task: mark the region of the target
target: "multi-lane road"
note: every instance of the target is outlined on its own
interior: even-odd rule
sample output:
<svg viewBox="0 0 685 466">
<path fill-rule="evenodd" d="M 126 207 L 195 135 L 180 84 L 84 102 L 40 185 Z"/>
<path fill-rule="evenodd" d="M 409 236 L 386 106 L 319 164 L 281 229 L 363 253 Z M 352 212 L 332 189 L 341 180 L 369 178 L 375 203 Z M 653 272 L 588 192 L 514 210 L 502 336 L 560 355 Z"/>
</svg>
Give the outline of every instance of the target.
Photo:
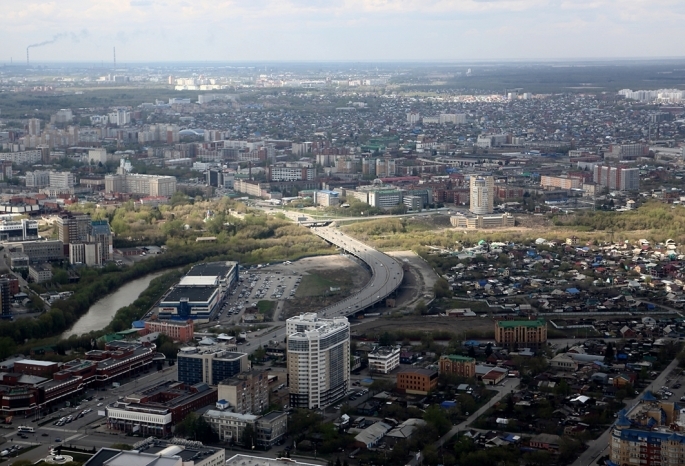
<svg viewBox="0 0 685 466">
<path fill-rule="evenodd" d="M 312 232 L 316 235 L 356 257 L 367 265 L 372 275 L 370 281 L 358 292 L 332 305 L 318 311 L 319 316 L 328 318 L 341 317 L 352 315 L 386 299 L 401 285 L 404 275 L 403 268 L 398 261 L 383 253 L 372 248 L 332 227 L 311 227 Z M 285 326 L 280 326 L 257 334 L 248 334 L 248 347 L 244 349 L 249 351 L 272 340 L 281 341 L 285 338 Z"/>
</svg>

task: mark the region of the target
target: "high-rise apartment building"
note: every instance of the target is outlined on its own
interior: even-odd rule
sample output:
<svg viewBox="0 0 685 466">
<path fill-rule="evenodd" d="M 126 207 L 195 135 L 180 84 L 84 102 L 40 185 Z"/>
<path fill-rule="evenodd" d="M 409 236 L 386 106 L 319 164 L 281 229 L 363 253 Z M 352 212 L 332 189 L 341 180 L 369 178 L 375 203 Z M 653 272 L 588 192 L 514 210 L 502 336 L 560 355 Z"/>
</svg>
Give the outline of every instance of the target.
<svg viewBox="0 0 685 466">
<path fill-rule="evenodd" d="M 601 186 L 609 188 L 610 190 L 629 191 L 639 191 L 639 168 L 629 168 L 618 166 L 595 165 L 593 169 L 593 181 Z"/>
<path fill-rule="evenodd" d="M 58 234 L 58 238 L 63 244 L 67 245 L 71 243 L 78 243 L 88 241 L 88 236 L 91 225 L 91 220 L 89 215 L 85 214 L 75 214 L 65 213 L 56 219 L 55 224 L 57 226 Z"/>
<path fill-rule="evenodd" d="M 471 175 L 470 182 L 470 210 L 473 214 L 480 215 L 484 215 L 493 213 L 494 207 L 494 178 L 491 176 L 483 176 Z"/>
<path fill-rule="evenodd" d="M 320 319 L 315 313 L 306 313 L 286 320 L 288 378 L 290 397 L 290 406 L 294 408 L 307 408 L 311 409 L 327 407 L 346 393 L 349 387 L 350 375 L 350 340 L 349 323 L 346 318 Z"/>
<path fill-rule="evenodd" d="M 27 124 L 28 134 L 31 136 L 39 136 L 41 131 L 41 119 L 32 118 L 30 119 L 29 119 Z"/>
<path fill-rule="evenodd" d="M 609 441 L 610 464 L 618 466 L 680 466 L 685 464 L 685 436 L 682 429 L 685 424 L 685 414 L 676 402 L 660 401 L 655 398 L 651 392 L 647 392 L 629 414 L 624 410 L 618 414 L 618 418 L 613 427 Z"/>
<path fill-rule="evenodd" d="M 10 292 L 10 278 L 0 278 L 0 314 L 3 319 L 7 319 L 11 317 Z"/>
<path fill-rule="evenodd" d="M 88 236 L 88 242 L 99 245 L 100 263 L 104 263 L 112 259 L 113 249 L 113 238 L 110 226 L 107 220 L 91 221 L 90 230 Z"/>
</svg>

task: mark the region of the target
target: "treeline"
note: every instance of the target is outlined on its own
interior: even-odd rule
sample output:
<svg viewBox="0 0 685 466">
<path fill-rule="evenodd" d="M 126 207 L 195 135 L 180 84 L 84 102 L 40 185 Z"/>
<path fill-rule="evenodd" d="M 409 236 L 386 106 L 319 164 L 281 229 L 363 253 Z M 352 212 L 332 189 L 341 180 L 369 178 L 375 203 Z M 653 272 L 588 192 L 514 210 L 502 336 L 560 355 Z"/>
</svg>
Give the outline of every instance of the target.
<svg viewBox="0 0 685 466">
<path fill-rule="evenodd" d="M 668 205 L 660 202 L 653 201 L 645 204 L 635 210 L 623 212 L 590 211 L 586 212 L 580 212 L 572 216 L 559 216 L 554 219 L 555 225 L 560 226 L 572 227 L 588 231 L 611 231 L 616 232 L 617 240 L 624 239 L 621 235 L 635 231 L 648 232 L 655 236 L 654 240 L 663 241 L 669 238 L 673 239 L 680 243 L 685 241 L 685 207 Z"/>
</svg>

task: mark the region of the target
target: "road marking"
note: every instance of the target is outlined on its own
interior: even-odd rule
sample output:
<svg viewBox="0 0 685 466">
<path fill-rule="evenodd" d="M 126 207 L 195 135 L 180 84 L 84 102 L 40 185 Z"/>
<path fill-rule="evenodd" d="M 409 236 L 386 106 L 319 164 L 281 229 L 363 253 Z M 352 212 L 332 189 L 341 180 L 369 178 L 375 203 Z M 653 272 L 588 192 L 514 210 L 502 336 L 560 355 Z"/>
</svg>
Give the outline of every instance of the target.
<svg viewBox="0 0 685 466">
<path fill-rule="evenodd" d="M 75 440 L 81 438 L 85 436 L 84 434 L 76 434 L 64 439 L 64 442 Z"/>
</svg>

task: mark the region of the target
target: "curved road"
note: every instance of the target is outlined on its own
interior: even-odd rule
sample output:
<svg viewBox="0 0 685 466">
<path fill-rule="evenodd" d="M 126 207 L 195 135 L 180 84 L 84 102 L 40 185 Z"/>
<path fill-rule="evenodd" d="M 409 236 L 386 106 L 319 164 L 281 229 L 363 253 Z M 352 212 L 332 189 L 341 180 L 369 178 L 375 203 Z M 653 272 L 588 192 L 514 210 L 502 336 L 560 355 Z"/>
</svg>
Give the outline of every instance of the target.
<svg viewBox="0 0 685 466">
<path fill-rule="evenodd" d="M 328 318 L 348 316 L 382 301 L 390 295 L 400 286 L 404 274 L 401 264 L 394 259 L 339 231 L 332 227 L 311 227 L 312 232 L 323 239 L 339 247 L 348 253 L 357 257 L 369 267 L 372 275 L 370 282 L 357 293 L 318 311 L 319 316 Z M 271 340 L 282 340 L 285 336 L 285 327 L 274 329 L 258 334 L 248 334 L 248 345 L 242 347 L 242 351 L 251 352 L 259 346 L 267 344 Z"/>
</svg>

